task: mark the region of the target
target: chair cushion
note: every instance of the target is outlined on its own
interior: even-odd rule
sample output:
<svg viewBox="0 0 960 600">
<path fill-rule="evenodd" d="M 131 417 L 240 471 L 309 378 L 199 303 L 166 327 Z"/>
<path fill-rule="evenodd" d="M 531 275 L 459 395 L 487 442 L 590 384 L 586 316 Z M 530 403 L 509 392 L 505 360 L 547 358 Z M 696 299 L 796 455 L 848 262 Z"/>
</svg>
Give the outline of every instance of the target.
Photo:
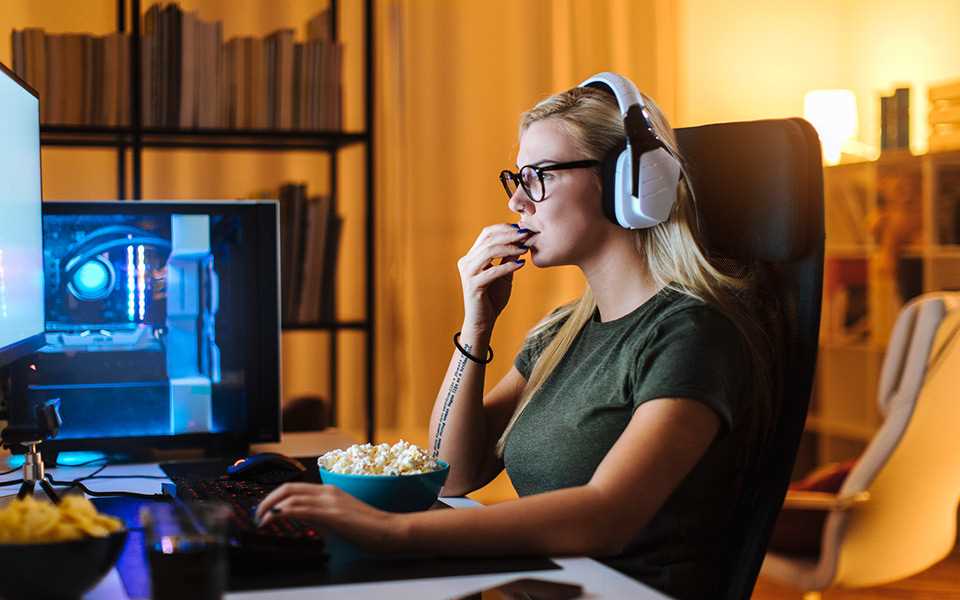
<svg viewBox="0 0 960 600">
<path fill-rule="evenodd" d="M 815 198 L 822 192 L 814 187 L 821 181 L 809 170 L 820 167 L 819 163 L 812 166 L 802 125 L 793 119 L 715 124 L 676 129 L 678 143 L 691 177 L 704 234 L 711 251 L 730 258 L 771 262 L 788 262 L 806 256 L 815 235 Z"/>
<path fill-rule="evenodd" d="M 769 546 L 770 552 L 806 557 L 816 557 L 820 553 L 823 528 L 828 512 L 818 510 L 788 509 L 782 510 L 776 522 Z M 852 460 L 846 462 L 830 464 L 815 470 L 800 481 L 791 484 L 789 490 L 837 493 L 857 460 Z"/>
</svg>

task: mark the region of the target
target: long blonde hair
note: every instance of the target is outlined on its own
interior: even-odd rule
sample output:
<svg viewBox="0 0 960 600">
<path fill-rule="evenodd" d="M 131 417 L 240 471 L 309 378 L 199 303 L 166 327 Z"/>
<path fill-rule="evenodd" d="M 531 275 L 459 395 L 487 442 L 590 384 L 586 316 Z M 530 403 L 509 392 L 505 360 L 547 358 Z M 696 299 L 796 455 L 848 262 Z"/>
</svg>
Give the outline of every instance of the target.
<svg viewBox="0 0 960 600">
<path fill-rule="evenodd" d="M 636 230 L 636 248 L 645 259 L 656 288 L 670 288 L 716 307 L 728 316 L 744 336 L 751 357 L 754 388 L 751 396 L 749 426 L 754 437 L 761 435 L 772 414 L 771 404 L 772 380 L 770 370 L 774 349 L 773 341 L 763 332 L 767 325 L 754 318 L 750 299 L 756 283 L 754 269 L 742 265 L 739 273 L 727 273 L 716 267 L 707 256 L 702 243 L 693 196 L 685 175 L 678 184 L 676 201 L 668 220 L 652 228 Z M 549 97 L 521 116 L 520 135 L 533 123 L 553 118 L 565 129 L 583 158 L 601 160 L 614 148 L 623 143 L 626 135 L 618 105 L 609 93 L 595 89 L 576 87 Z M 522 412 L 562 359 L 579 332 L 595 313 L 596 303 L 589 286 L 580 298 L 551 313 L 528 333 L 528 341 L 563 322 L 535 362 L 515 410 L 496 446 L 497 455 L 502 456 L 507 438 Z M 644 100 L 654 131 L 676 156 L 680 156 L 673 130 L 656 104 L 644 95 Z"/>
</svg>

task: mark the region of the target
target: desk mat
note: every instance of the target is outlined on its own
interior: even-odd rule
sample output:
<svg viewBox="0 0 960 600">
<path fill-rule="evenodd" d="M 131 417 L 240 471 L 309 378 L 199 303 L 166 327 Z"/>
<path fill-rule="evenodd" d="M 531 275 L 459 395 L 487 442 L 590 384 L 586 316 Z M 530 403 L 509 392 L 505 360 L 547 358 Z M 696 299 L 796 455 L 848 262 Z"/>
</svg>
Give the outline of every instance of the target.
<svg viewBox="0 0 960 600">
<path fill-rule="evenodd" d="M 308 566 L 300 565 L 284 570 L 276 570 L 276 564 L 261 572 L 230 573 L 229 591 L 244 591 L 412 579 L 560 569 L 553 561 L 543 557 L 459 558 L 419 555 L 387 556 L 365 553 L 352 544 L 335 536 L 327 536 L 328 561 Z M 143 504 L 155 501 L 116 497 L 94 499 L 99 510 L 122 519 L 130 530 L 126 546 L 117 563 L 117 569 L 128 595 L 132 598 L 150 598 L 149 568 L 146 561 L 143 535 L 138 518 L 139 509 Z M 214 459 L 201 461 L 170 463 L 160 466 L 171 477 L 216 477 L 222 475 L 230 461 Z M 309 469 L 302 480 L 320 482 L 315 457 L 298 459 Z M 432 509 L 449 509 L 450 507 L 438 501 Z"/>
</svg>

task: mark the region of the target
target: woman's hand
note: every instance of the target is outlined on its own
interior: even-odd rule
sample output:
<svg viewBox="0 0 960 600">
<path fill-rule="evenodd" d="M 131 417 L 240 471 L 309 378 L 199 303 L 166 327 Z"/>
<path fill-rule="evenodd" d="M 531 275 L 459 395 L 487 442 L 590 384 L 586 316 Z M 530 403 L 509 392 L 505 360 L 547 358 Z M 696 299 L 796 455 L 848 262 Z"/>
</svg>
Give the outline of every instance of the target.
<svg viewBox="0 0 960 600">
<path fill-rule="evenodd" d="M 492 330 L 495 321 L 508 302 L 511 293 L 513 273 L 523 266 L 524 260 L 516 260 L 528 249 L 521 244 L 533 233 L 510 224 L 497 224 L 484 228 L 467 254 L 460 259 L 458 263 L 464 295 L 465 316 L 464 321 L 465 328 L 471 328 L 475 331 L 486 332 Z M 498 265 L 492 264 L 495 259 L 501 259 Z"/>
<path fill-rule="evenodd" d="M 261 526 L 283 517 L 291 517 L 317 524 L 319 528 L 332 531 L 366 550 L 381 552 L 399 549 L 402 533 L 399 529 L 401 515 L 385 512 L 374 508 L 333 486 L 305 483 L 287 483 L 274 490 L 258 506 L 255 519 Z"/>
</svg>

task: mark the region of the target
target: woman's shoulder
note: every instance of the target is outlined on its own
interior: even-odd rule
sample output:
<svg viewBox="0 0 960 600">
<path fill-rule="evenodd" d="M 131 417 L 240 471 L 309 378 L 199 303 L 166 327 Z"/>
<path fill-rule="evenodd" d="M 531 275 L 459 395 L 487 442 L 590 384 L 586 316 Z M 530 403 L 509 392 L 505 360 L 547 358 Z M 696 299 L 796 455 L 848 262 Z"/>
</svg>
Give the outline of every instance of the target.
<svg viewBox="0 0 960 600">
<path fill-rule="evenodd" d="M 711 331 L 721 334 L 731 333 L 739 337 L 740 333 L 732 317 L 718 305 L 678 289 L 670 289 L 667 292 L 662 304 L 656 315 L 654 325 L 658 330 L 671 329 L 694 330 L 700 332 Z"/>
</svg>

